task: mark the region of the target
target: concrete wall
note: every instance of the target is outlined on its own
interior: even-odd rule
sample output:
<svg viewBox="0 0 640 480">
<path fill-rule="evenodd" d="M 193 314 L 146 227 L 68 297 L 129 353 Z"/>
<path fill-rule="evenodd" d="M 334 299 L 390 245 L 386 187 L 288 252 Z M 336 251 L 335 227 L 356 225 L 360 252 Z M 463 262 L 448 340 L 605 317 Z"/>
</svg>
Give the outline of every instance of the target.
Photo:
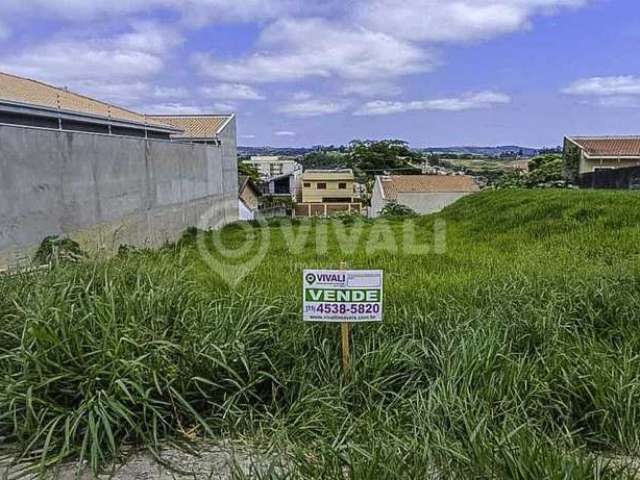
<svg viewBox="0 0 640 480">
<path fill-rule="evenodd" d="M 399 193 L 397 199 L 397 203 L 406 206 L 410 208 L 419 214 L 429 214 L 441 211 L 442 209 L 470 193 L 451 192 L 449 193 Z M 370 217 L 377 218 L 387 202 L 383 199 L 380 191 L 379 182 L 376 182 L 371 198 Z"/>
<path fill-rule="evenodd" d="M 397 199 L 398 203 L 406 206 L 412 209 L 419 214 L 426 214 L 435 213 L 440 211 L 447 206 L 455 202 L 470 193 L 458 192 L 452 192 L 448 193 L 399 193 Z"/>
<path fill-rule="evenodd" d="M 78 241 L 88 250 L 112 252 L 122 244 L 141 246 L 157 246 L 176 239 L 185 228 L 199 224 L 203 218 L 213 227 L 236 220 L 238 216 L 235 124 L 233 120 L 221 137 L 222 146 L 181 144 L 164 141 L 12 126 L 0 126 L 0 269 L 24 265 L 36 246 L 48 235 L 68 236 Z"/>
</svg>

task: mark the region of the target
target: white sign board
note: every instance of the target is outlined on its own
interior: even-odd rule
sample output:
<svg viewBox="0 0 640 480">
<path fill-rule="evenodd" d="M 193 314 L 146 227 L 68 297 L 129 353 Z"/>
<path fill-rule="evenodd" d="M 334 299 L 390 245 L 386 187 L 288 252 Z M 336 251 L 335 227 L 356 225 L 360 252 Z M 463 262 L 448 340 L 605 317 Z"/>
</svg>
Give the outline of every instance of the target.
<svg viewBox="0 0 640 480">
<path fill-rule="evenodd" d="M 377 322 L 382 321 L 383 309 L 383 272 L 379 270 L 305 270 L 303 274 L 303 320 L 311 322 Z"/>
</svg>

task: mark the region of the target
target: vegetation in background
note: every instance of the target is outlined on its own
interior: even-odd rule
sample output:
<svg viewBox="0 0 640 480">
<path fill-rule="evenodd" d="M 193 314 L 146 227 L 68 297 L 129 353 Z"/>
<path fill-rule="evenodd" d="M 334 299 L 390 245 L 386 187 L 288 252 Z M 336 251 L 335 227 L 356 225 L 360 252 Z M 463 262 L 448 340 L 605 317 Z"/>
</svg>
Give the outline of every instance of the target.
<svg viewBox="0 0 640 480">
<path fill-rule="evenodd" d="M 383 140 L 379 141 L 365 140 L 355 140 L 350 143 L 349 160 L 351 165 L 358 174 L 369 177 L 386 173 L 405 174 L 420 174 L 421 170 L 412 165 L 412 161 L 418 164 L 422 163 L 422 155 L 410 149 L 407 142 L 400 140 Z"/>
<path fill-rule="evenodd" d="M 67 458 L 83 457 L 96 470 L 130 443 L 157 450 L 162 442 L 184 443 L 194 438 L 239 439 L 273 453 L 275 478 L 398 478 L 540 479 L 625 478 L 624 463 L 640 454 L 640 227 L 640 196 L 631 192 L 552 190 L 493 190 L 464 198 L 438 215 L 414 218 L 418 245 L 429 246 L 436 218 L 447 222 L 446 254 L 416 254 L 407 244 L 402 218 L 337 225 L 323 220 L 251 229 L 236 225 L 205 235 L 205 246 L 216 239 L 227 246 L 255 242 L 267 231 L 270 241 L 268 256 L 235 289 L 230 287 L 203 261 L 195 230 L 178 246 L 100 261 L 63 264 L 42 272 L 0 278 L 0 434 L 5 449 L 12 445 L 43 467 Z M 385 323 L 357 325 L 354 331 L 353 377 L 346 379 L 340 368 L 339 326 L 302 323 L 300 293 L 303 268 L 336 268 L 344 259 L 350 268 L 379 268 L 385 271 Z M 317 248 L 315 233 L 326 232 L 328 251 Z M 396 250 L 379 239 L 389 232 L 396 241 Z"/>
<path fill-rule="evenodd" d="M 500 178 L 496 180 L 495 185 L 501 188 L 515 188 L 524 187 L 529 188 L 538 187 L 561 186 L 565 185 L 563 170 L 563 158 L 559 155 L 550 154 L 536 157 L 530 160 L 528 164 L 529 168 L 528 172 L 522 171 L 515 171 L 504 175 Z"/>
<path fill-rule="evenodd" d="M 564 176 L 571 182 L 576 182 L 579 176 L 580 156 L 581 155 L 579 147 L 571 142 L 567 141 L 565 142 L 564 159 Z"/>
<path fill-rule="evenodd" d="M 315 169 L 326 169 L 330 170 L 347 168 L 351 168 L 350 158 L 346 154 L 333 151 L 329 151 L 321 150 L 323 151 L 312 152 L 305 155 L 300 161 L 304 168 L 304 170 Z"/>
</svg>

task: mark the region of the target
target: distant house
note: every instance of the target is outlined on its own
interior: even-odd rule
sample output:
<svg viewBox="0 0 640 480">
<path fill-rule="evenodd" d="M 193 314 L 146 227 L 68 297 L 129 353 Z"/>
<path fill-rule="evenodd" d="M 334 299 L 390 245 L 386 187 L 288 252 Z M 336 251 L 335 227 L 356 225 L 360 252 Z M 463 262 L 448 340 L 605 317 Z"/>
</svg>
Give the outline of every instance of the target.
<svg viewBox="0 0 640 480">
<path fill-rule="evenodd" d="M 436 213 L 461 198 L 472 193 L 479 191 L 479 188 L 472 176 L 460 175 L 393 175 L 391 176 L 376 176 L 371 201 L 370 215 L 376 218 L 390 201 L 407 206 L 420 214 Z"/>
<path fill-rule="evenodd" d="M 355 178 L 352 170 L 348 169 L 341 170 L 306 170 L 302 176 L 302 203 L 352 203 L 357 200 L 357 196 L 355 192 Z"/>
<path fill-rule="evenodd" d="M 300 202 L 296 205 L 295 212 L 296 216 L 328 216 L 338 213 L 360 213 L 362 207 L 357 190 L 353 171 L 349 169 L 341 170 L 307 170 L 302 176 L 302 186 L 299 198 Z"/>
<path fill-rule="evenodd" d="M 574 180 L 581 175 L 607 169 L 616 169 L 640 166 L 640 136 L 607 136 L 605 137 L 565 137 L 564 148 L 565 167 L 569 178 Z"/>
<path fill-rule="evenodd" d="M 238 179 L 239 216 L 240 220 L 254 220 L 256 212 L 258 212 L 260 191 L 249 176 L 239 176 Z"/>
</svg>

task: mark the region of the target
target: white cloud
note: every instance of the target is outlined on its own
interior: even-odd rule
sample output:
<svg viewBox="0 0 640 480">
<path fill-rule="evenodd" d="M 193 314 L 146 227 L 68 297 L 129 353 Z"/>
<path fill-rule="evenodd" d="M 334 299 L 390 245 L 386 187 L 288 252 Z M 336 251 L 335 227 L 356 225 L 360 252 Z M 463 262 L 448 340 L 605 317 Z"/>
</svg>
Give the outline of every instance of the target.
<svg viewBox="0 0 640 480">
<path fill-rule="evenodd" d="M 563 90 L 563 93 L 574 95 L 593 96 L 617 96 L 640 95 L 640 77 L 630 75 L 626 76 L 592 77 L 578 80 L 573 83 Z"/>
<path fill-rule="evenodd" d="M 208 98 L 224 100 L 263 100 L 266 98 L 252 87 L 244 84 L 228 84 L 224 83 L 213 87 L 204 87 L 201 89 L 201 93 Z"/>
<path fill-rule="evenodd" d="M 145 79 L 161 72 L 165 64 L 164 57 L 172 48 L 182 42 L 182 38 L 176 31 L 149 23 L 141 23 L 133 26 L 129 32 L 108 37 L 92 38 L 74 38 L 48 41 L 14 54 L 6 56 L 0 64 L 1 69 L 16 74 L 71 87 L 102 83 L 106 92 L 110 83 L 123 83 L 127 81 Z"/>
<path fill-rule="evenodd" d="M 427 71 L 435 66 L 435 58 L 420 48 L 386 34 L 363 29 L 346 28 L 324 19 L 288 19 L 277 21 L 262 32 L 257 53 L 237 60 L 225 60 L 202 54 L 195 57 L 195 61 L 202 71 L 212 77 L 227 81 L 251 83 L 293 81 L 311 77 L 336 77 L 354 80 L 374 80 Z"/>
<path fill-rule="evenodd" d="M 385 32 L 401 38 L 422 42 L 460 42 L 487 39 L 528 27 L 531 17 L 541 13 L 551 13 L 561 7 L 575 7 L 584 5 L 589 0 L 410 0 L 360 0 L 356 8 L 356 18 L 365 25 L 377 31 Z"/>
<path fill-rule="evenodd" d="M 203 107 L 191 104 L 185 104 L 177 102 L 171 102 L 167 103 L 147 104 L 137 105 L 137 110 L 148 114 L 159 115 L 169 115 L 192 114 L 209 113 L 202 108 Z"/>
<path fill-rule="evenodd" d="M 213 111 L 214 109 L 216 113 L 233 113 L 236 109 L 235 105 L 226 103 L 220 103 L 215 103 L 212 105 Z"/>
<path fill-rule="evenodd" d="M 389 82 L 358 82 L 345 85 L 342 89 L 342 93 L 347 96 L 354 95 L 365 97 L 389 97 L 396 96 L 402 93 L 402 89 L 398 86 Z"/>
<path fill-rule="evenodd" d="M 239 138 L 244 139 L 250 140 L 251 139 L 255 139 L 256 137 L 256 135 L 254 134 L 241 134 L 240 133 Z"/>
<path fill-rule="evenodd" d="M 395 102 L 378 100 L 366 103 L 353 114 L 357 115 L 384 115 L 414 111 L 446 111 L 453 112 L 489 108 L 496 105 L 509 103 L 511 100 L 508 95 L 501 93 L 489 91 L 472 93 L 457 97 L 453 97 L 429 100 L 423 100 L 404 102 Z"/>
<path fill-rule="evenodd" d="M 159 99 L 183 99 L 189 97 L 189 92 L 186 88 L 180 87 L 168 87 L 154 86 L 153 89 L 153 97 Z"/>
<path fill-rule="evenodd" d="M 292 137 L 296 136 L 296 133 L 292 131 L 277 131 L 273 133 L 275 136 L 286 137 Z"/>
<path fill-rule="evenodd" d="M 295 11 L 299 11 L 305 6 L 303 2 L 291 0 L 168 0 L 64 0 L 60 1 L 42 0 L 3 0 L 3 10 L 8 13 L 40 13 L 44 16 L 52 16 L 70 21 L 82 21 L 131 15 L 147 12 L 152 9 L 165 9 L 183 14 L 189 22 L 200 25 L 210 22 L 235 21 L 256 21 L 275 18 Z"/>
<path fill-rule="evenodd" d="M 278 108 L 278 112 L 297 117 L 312 117 L 338 113 L 347 109 L 349 105 L 347 102 L 315 99 L 307 99 L 309 100 L 296 101 L 282 105 Z"/>
</svg>

